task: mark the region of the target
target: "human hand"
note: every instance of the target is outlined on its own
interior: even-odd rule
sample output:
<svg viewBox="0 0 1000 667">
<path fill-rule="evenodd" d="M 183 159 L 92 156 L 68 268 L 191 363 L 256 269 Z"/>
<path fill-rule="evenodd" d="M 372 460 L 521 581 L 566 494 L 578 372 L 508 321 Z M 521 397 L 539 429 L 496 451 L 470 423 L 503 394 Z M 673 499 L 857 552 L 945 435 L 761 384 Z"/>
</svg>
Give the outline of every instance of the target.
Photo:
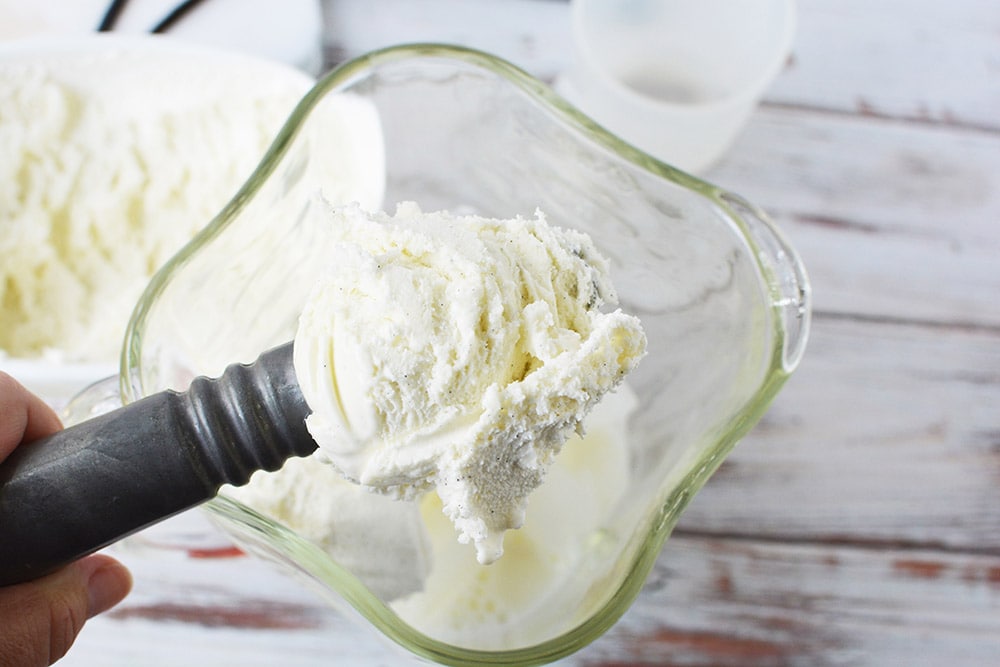
<svg viewBox="0 0 1000 667">
<path fill-rule="evenodd" d="M 87 619 L 108 610 L 123 599 L 131 589 L 131 575 L 123 565 L 109 556 L 97 554 L 79 560 L 54 573 L 34 581 L 0 588 L 0 662 L 6 667 L 30 667 L 50 665 L 65 655 Z M 30 442 L 60 430 L 62 425 L 53 410 L 7 374 L 0 372 L 0 462 L 19 445 L 30 446 Z M 0 540 L 4 530 L 0 525 Z"/>
</svg>

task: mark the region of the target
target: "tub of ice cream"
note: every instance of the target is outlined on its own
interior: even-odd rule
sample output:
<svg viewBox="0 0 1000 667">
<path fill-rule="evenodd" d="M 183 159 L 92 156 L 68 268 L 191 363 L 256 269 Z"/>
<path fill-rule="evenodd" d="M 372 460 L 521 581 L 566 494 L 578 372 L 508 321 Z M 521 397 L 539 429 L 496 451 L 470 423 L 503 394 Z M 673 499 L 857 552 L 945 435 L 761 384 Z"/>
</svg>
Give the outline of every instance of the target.
<svg viewBox="0 0 1000 667">
<path fill-rule="evenodd" d="M 244 54 L 185 44 L 161 36 L 97 35 L 30 39 L 0 43 L 0 342 L 0 367 L 59 406 L 89 383 L 117 371 L 122 339 L 131 312 L 152 275 L 214 216 L 250 174 L 297 102 L 315 80 L 295 68 Z"/>
<path fill-rule="evenodd" d="M 441 225 L 459 215 L 505 221 L 534 218 L 537 209 L 551 225 L 586 234 L 613 284 L 618 308 L 640 320 L 646 343 L 643 358 L 586 416 L 578 434 L 564 443 L 527 499 L 522 526 L 505 533 L 501 555 L 451 520 L 448 493 L 422 488 L 420 493 L 375 494 L 357 483 L 367 468 L 342 462 L 338 467 L 321 458 L 292 459 L 280 472 L 260 475 L 243 488 L 227 490 L 205 508 L 243 547 L 316 586 L 331 602 L 418 656 L 445 664 L 541 664 L 565 656 L 592 641 L 615 622 L 633 601 L 679 514 L 744 433 L 758 420 L 802 356 L 810 321 L 808 283 L 797 255 L 763 213 L 736 195 L 669 167 L 607 133 L 524 72 L 485 53 L 438 45 L 414 45 L 374 52 L 333 70 L 304 96 L 254 172 L 209 224 L 153 277 L 128 325 L 120 375 L 122 399 L 128 402 L 166 388 L 183 389 L 197 375 L 218 375 L 227 364 L 252 361 L 263 351 L 294 339 L 319 274 L 349 256 L 328 252 L 331 226 L 346 225 L 352 200 L 362 209 L 393 211 L 399 202 L 414 202 L 425 212 L 442 212 Z M 343 406 L 331 427 L 366 432 L 364 411 Z M 366 332 L 350 331 L 361 350 Z M 432 412 L 450 407 L 445 399 Z"/>
</svg>

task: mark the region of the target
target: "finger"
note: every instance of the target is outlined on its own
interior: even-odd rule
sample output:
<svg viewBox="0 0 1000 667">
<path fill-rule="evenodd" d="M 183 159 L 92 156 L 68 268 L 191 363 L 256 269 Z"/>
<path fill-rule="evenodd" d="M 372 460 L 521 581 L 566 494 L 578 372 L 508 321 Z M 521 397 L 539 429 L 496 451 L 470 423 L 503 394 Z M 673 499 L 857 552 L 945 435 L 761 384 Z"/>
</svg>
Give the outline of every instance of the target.
<svg viewBox="0 0 1000 667">
<path fill-rule="evenodd" d="M 51 434 L 63 428 L 54 410 L 41 399 L 30 392 L 11 376 L 0 370 L 0 460 L 7 457 L 12 450 L 22 442 L 28 442 Z"/>
<path fill-rule="evenodd" d="M 106 555 L 94 555 L 76 562 L 51 575 L 35 581 L 0 589 L 0 654 L 4 659 L 3 664 L 22 666 L 49 665 L 64 656 L 79 633 L 87 619 L 112 607 L 123 599 L 131 589 L 132 579 L 127 569 L 116 560 Z"/>
</svg>

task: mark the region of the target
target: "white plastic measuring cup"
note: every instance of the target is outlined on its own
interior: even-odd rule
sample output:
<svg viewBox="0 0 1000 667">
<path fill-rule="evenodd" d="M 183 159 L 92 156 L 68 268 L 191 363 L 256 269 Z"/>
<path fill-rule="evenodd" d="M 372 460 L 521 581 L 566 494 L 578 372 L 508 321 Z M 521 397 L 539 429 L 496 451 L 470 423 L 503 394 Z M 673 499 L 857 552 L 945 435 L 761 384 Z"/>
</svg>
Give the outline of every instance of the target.
<svg viewBox="0 0 1000 667">
<path fill-rule="evenodd" d="M 789 55 L 794 35 L 795 0 L 573 0 L 572 16 L 576 63 L 556 82 L 556 90 L 591 118 L 629 143 L 659 159 L 685 171 L 698 172 L 713 164 L 728 148 Z"/>
</svg>

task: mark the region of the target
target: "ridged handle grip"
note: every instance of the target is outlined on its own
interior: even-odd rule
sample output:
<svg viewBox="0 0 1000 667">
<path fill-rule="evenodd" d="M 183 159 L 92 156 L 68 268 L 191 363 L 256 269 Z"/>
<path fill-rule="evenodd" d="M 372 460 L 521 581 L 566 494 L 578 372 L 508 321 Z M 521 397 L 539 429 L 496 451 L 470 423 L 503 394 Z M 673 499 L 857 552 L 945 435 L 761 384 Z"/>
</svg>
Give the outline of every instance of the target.
<svg viewBox="0 0 1000 667">
<path fill-rule="evenodd" d="M 296 381 L 290 343 L 267 352 L 251 365 L 231 365 L 219 379 L 196 378 L 186 392 L 161 392 L 17 449 L 0 466 L 0 586 L 35 579 L 132 533 L 214 497 L 223 484 L 243 485 L 256 470 L 277 470 L 289 457 L 309 455 L 316 447 L 304 424 L 309 411 Z"/>
</svg>

